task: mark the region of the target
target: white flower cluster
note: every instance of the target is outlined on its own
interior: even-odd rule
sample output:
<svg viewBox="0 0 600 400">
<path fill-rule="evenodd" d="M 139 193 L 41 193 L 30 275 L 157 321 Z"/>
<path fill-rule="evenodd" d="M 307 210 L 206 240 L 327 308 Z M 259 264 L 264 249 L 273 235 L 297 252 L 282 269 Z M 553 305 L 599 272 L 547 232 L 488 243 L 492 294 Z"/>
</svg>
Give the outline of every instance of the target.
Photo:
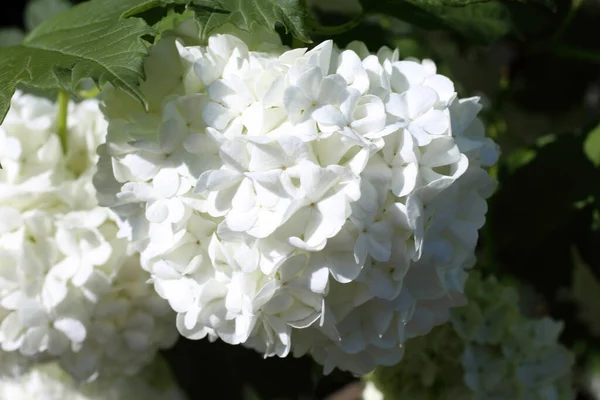
<svg viewBox="0 0 600 400">
<path fill-rule="evenodd" d="M 395 367 L 379 367 L 366 378 L 381 392 L 386 400 L 407 399 L 424 400 L 428 399 L 519 400 L 568 400 L 576 398 L 572 389 L 571 371 L 574 361 L 573 353 L 557 342 L 563 325 L 549 318 L 529 319 L 522 315 L 518 307 L 518 297 L 514 288 L 498 283 L 493 277 L 483 280 L 474 272 L 467 283 L 466 294 L 469 300 L 468 306 L 452 310 L 451 323 L 435 328 L 429 335 L 409 340 L 404 360 Z M 373 392 L 373 385 L 368 389 Z"/>
<path fill-rule="evenodd" d="M 66 155 L 56 130 L 58 109 L 51 101 L 17 92 L 5 121 L 0 127 L 0 208 L 0 346 L 4 352 L 14 352 L 31 361 L 59 360 L 63 367 L 79 380 L 92 379 L 99 375 L 134 373 L 153 358 L 158 348 L 172 344 L 177 336 L 171 309 L 147 283 L 147 274 L 140 268 L 139 257 L 125 238 L 117 238 L 118 228 L 112 211 L 97 206 L 92 179 L 97 158 L 94 151 L 106 134 L 106 124 L 95 100 L 69 105 Z"/>
<path fill-rule="evenodd" d="M 522 316 L 518 306 L 518 296 L 514 288 L 499 284 L 493 277 L 485 280 L 478 279 L 475 275 L 468 284 L 467 291 L 469 302 L 467 306 L 452 313 L 451 321 L 455 331 L 466 344 L 462 357 L 465 384 L 475 393 L 475 399 L 571 399 L 575 398 L 571 381 L 571 371 L 574 361 L 573 353 L 557 342 L 564 325 L 547 317 L 540 319 L 529 319 Z"/>
<path fill-rule="evenodd" d="M 58 363 L 50 363 L 38 365 L 25 374 L 17 377 L 6 377 L 0 378 L 0 400 L 153 400 L 184 400 L 185 396 L 176 385 L 168 370 L 160 359 L 146 367 L 138 376 L 118 379 L 109 385 L 96 383 L 80 384 L 75 381 L 59 367 Z"/>
<path fill-rule="evenodd" d="M 36 209 L 41 209 L 51 212 L 68 212 L 74 210 L 85 210 L 94 208 L 97 204 L 91 179 L 95 170 L 94 166 L 97 158 L 95 152 L 98 145 L 103 142 L 106 130 L 106 123 L 98 110 L 98 102 L 90 100 L 78 104 L 70 103 L 68 109 L 68 148 L 66 155 L 57 132 L 58 106 L 51 101 L 17 91 L 11 100 L 11 107 L 0 128 L 0 161 L 2 165 L 0 172 L 0 206 L 14 208 L 22 211 Z"/>
<path fill-rule="evenodd" d="M 437 73 L 432 61 L 399 60 L 398 54 L 384 47 L 374 56 L 360 42 L 340 51 L 329 40 L 310 50 L 284 48 L 273 38 L 257 47 L 236 33 L 211 35 L 206 46 L 189 46 L 175 36 L 166 36 L 153 46 L 145 63 L 146 78 L 141 87 L 148 101 L 147 111 L 122 91 L 109 88 L 104 94 L 104 111 L 109 123 L 107 143 L 99 148 L 99 170 L 94 180 L 101 204 L 112 208 L 123 219 L 122 230 L 140 247 L 143 267 L 150 272 L 156 289 L 178 314 L 177 327 L 184 336 L 194 339 L 209 338 L 252 347 L 268 356 L 309 353 L 329 371 L 335 367 L 361 374 L 381 364 L 394 365 L 402 356 L 404 339 L 423 334 L 448 319 L 448 308 L 461 302 L 466 268 L 472 265 L 479 228 L 484 224 L 487 199 L 495 184 L 482 167 L 496 163 L 497 146 L 484 135 L 483 124 L 475 117 L 481 107 L 477 98 L 457 99 L 452 81 Z"/>
</svg>

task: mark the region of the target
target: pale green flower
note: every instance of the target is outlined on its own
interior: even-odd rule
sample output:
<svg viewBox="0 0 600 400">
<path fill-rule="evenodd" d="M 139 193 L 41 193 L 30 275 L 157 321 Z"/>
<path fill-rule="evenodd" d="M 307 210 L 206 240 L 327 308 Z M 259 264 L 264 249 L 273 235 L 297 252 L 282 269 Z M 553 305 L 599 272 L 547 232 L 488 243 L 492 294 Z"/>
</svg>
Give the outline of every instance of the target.
<svg viewBox="0 0 600 400">
<path fill-rule="evenodd" d="M 452 310 L 450 323 L 436 328 L 429 334 L 409 341 L 403 361 L 394 367 L 380 367 L 367 377 L 383 394 L 386 400 L 437 400 L 441 399 L 504 400 L 565 400 L 575 398 L 571 386 L 570 370 L 574 362 L 572 353 L 557 342 L 563 324 L 547 317 L 540 319 L 527 319 L 520 312 L 518 305 L 519 298 L 515 289 L 500 283 L 493 277 L 482 279 L 477 273 L 472 273 L 465 290 L 469 302 L 466 306 Z"/>
</svg>

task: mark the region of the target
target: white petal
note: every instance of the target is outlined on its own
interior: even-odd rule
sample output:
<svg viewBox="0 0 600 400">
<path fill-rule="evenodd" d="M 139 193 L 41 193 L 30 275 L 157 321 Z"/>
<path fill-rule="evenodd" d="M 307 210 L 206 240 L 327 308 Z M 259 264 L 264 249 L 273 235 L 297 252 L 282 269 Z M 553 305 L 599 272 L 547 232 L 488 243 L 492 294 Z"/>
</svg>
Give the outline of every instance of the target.
<svg viewBox="0 0 600 400">
<path fill-rule="evenodd" d="M 202 116 L 207 125 L 218 130 L 224 130 L 228 126 L 232 119 L 237 116 L 234 112 L 228 109 L 217 103 L 211 102 L 203 107 L 202 112 Z"/>
<path fill-rule="evenodd" d="M 431 110 L 419 117 L 417 121 L 422 128 L 427 132 L 433 135 L 441 135 L 445 133 L 450 127 L 450 123 L 449 119 L 443 111 L 439 110 Z"/>
<path fill-rule="evenodd" d="M 146 181 L 153 178 L 160 168 L 162 157 L 158 155 L 137 153 L 133 153 L 125 156 L 119 160 L 117 166 L 121 165 L 127 169 L 136 180 L 142 181 Z M 117 180 L 121 182 L 129 180 L 129 177 L 120 177 L 116 175 Z M 113 162 L 117 162 L 115 159 Z"/>
<path fill-rule="evenodd" d="M 400 95 L 402 98 L 402 108 L 407 116 L 412 120 L 413 120 L 429 111 L 435 104 L 438 100 L 437 94 L 433 89 L 421 86 L 415 86 Z"/>
<path fill-rule="evenodd" d="M 4 349 L 8 351 L 5 347 L 9 342 L 14 342 L 20 336 L 23 331 L 24 327 L 19 318 L 18 312 L 13 312 L 7 315 L 0 325 L 0 340 Z"/>
<path fill-rule="evenodd" d="M 196 184 L 196 187 L 193 193 L 201 193 L 207 191 L 215 191 L 224 189 L 236 184 L 240 180 L 241 176 L 237 171 L 223 169 L 219 170 L 213 170 L 203 173 Z"/>
<path fill-rule="evenodd" d="M 439 99 L 445 105 L 452 101 L 456 94 L 453 82 L 449 79 L 442 75 L 436 74 L 425 79 L 423 85 L 429 87 L 433 89 L 438 93 Z"/>
<path fill-rule="evenodd" d="M 394 68 L 402 74 L 407 80 L 411 85 L 420 85 L 424 80 L 428 74 L 427 70 L 419 63 L 412 61 L 400 61 L 393 64 Z"/>
<path fill-rule="evenodd" d="M 42 300 L 45 306 L 51 308 L 55 307 L 63 301 L 67 296 L 68 289 L 67 288 L 67 282 L 57 277 L 52 275 L 48 275 L 44 281 L 44 285 L 42 291 Z"/>
<path fill-rule="evenodd" d="M 412 192 L 416 186 L 418 175 L 419 169 L 417 163 L 410 163 L 405 166 L 394 168 L 392 174 L 391 189 L 395 196 L 401 197 L 405 196 Z"/>
<path fill-rule="evenodd" d="M 319 108 L 313 112 L 312 116 L 315 121 L 326 126 L 333 126 L 339 129 L 344 126 L 348 123 L 342 114 L 338 109 L 331 105 L 327 104 Z"/>
<path fill-rule="evenodd" d="M 329 75 L 330 71 L 330 66 L 331 58 L 333 50 L 333 40 L 326 40 L 321 43 L 306 53 L 304 57 L 308 59 L 306 64 L 314 65 L 318 66 L 323 75 Z"/>
<path fill-rule="evenodd" d="M 355 262 L 360 265 L 364 264 L 368 254 L 368 249 L 367 238 L 365 234 L 360 234 L 358 238 L 354 247 L 354 252 Z"/>
<path fill-rule="evenodd" d="M 355 261 L 353 253 L 339 253 L 337 254 L 333 254 L 327 257 L 330 271 L 335 280 L 341 283 L 347 283 L 356 279 L 364 266 Z"/>
<path fill-rule="evenodd" d="M 48 327 L 35 327 L 27 330 L 24 336 L 23 342 L 20 349 L 22 354 L 28 356 L 33 356 L 46 350 L 48 343 Z"/>
<path fill-rule="evenodd" d="M 180 178 L 178 173 L 175 169 L 171 168 L 162 168 L 155 176 L 152 182 L 155 189 L 158 194 L 164 198 L 172 197 L 178 192 L 180 183 Z"/>
<path fill-rule="evenodd" d="M 86 328 L 82 322 L 76 319 L 72 318 L 61 318 L 56 320 L 53 324 L 54 328 L 63 333 L 74 343 L 82 343 L 87 336 L 87 332 Z"/>
<path fill-rule="evenodd" d="M 26 327 L 31 327 L 40 326 L 44 325 L 48 323 L 48 317 L 46 312 L 39 303 L 33 300 L 28 300 L 22 304 L 18 311 L 19 320 L 22 325 Z"/>
<path fill-rule="evenodd" d="M 287 111 L 293 116 L 299 117 L 302 112 L 311 108 L 312 106 L 312 100 L 307 97 L 298 87 L 290 87 L 285 90 L 284 95 L 284 104 Z"/>
<path fill-rule="evenodd" d="M 145 212 L 145 215 L 148 221 L 155 223 L 160 223 L 164 222 L 167 218 L 169 214 L 169 210 L 167 202 L 159 200 L 151 203 L 147 203 L 147 208 Z"/>
<path fill-rule="evenodd" d="M 350 95 L 344 78 L 337 74 L 335 75 L 331 75 L 324 78 L 320 85 L 318 97 L 319 103 L 323 105 L 328 104 L 337 105 L 343 103 L 348 97 Z M 361 94 L 356 90 L 356 98 Z"/>
</svg>

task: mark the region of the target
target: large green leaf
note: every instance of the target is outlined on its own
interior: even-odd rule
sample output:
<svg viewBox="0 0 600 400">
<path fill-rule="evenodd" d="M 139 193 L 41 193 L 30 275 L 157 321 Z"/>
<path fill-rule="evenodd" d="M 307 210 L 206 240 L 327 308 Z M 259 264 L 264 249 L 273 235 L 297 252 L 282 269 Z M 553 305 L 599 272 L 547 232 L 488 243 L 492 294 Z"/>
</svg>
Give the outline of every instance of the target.
<svg viewBox="0 0 600 400">
<path fill-rule="evenodd" d="M 374 2 L 367 0 L 363 0 L 362 4 L 365 12 L 381 13 L 394 16 L 405 21 L 426 29 L 435 29 L 452 30 L 459 33 L 470 40 L 477 43 L 489 43 L 509 33 L 511 29 L 511 20 L 509 11 L 503 3 L 498 1 L 472 0 L 385 0 Z"/>
<path fill-rule="evenodd" d="M 277 22 L 281 23 L 298 38 L 306 41 L 310 40 L 305 26 L 306 10 L 301 0 L 91 0 L 59 13 L 42 22 L 28 35 L 20 46 L 0 48 L 0 123 L 8 110 L 11 98 L 17 85 L 22 84 L 28 87 L 45 90 L 61 87 L 75 94 L 78 83 L 87 78 L 92 78 L 100 87 L 107 81 L 145 102 L 139 86 L 143 76 L 143 59 L 147 52 L 148 44 L 142 38 L 155 35 L 157 31 L 145 20 L 162 16 L 174 6 L 183 7 L 194 12 L 205 36 L 227 22 L 249 31 L 254 31 L 259 25 L 274 29 Z"/>
<path fill-rule="evenodd" d="M 305 25 L 307 18 L 307 9 L 303 0 L 219 0 L 222 9 L 230 11 L 230 14 L 214 13 L 207 16 L 204 31 L 216 28 L 225 22 L 230 22 L 243 29 L 254 30 L 256 26 L 262 25 L 274 30 L 276 22 L 281 22 L 294 36 L 303 41 L 310 42 L 310 38 Z"/>
<path fill-rule="evenodd" d="M 142 20 L 137 18 L 121 18 L 123 14 L 134 7 L 155 2 L 138 0 L 93 0 L 74 7 L 43 22 L 28 35 L 21 46 L 0 48 L 0 116 L 2 120 L 8 110 L 11 98 L 17 85 L 21 84 L 40 89 L 50 89 L 60 86 L 73 92 L 79 82 L 86 78 L 91 78 L 101 86 L 108 80 L 143 101 L 143 97 L 138 87 L 143 76 L 142 59 L 147 53 L 147 44 L 142 40 L 142 36 L 152 34 L 153 30 Z"/>
<path fill-rule="evenodd" d="M 227 23 L 231 23 L 241 29 L 253 32 L 259 27 L 265 27 L 274 31 L 276 23 L 281 23 L 286 29 L 299 39 L 306 42 L 311 42 L 306 23 L 308 18 L 307 7 L 304 0 L 160 0 L 165 4 L 184 4 L 195 11 L 201 30 L 201 36 L 206 37 L 215 29 Z"/>
<path fill-rule="evenodd" d="M 73 5 L 67 0 L 30 0 L 25 8 L 24 19 L 25 26 L 28 31 L 32 30 L 44 21 L 61 12 L 68 10 Z"/>
</svg>

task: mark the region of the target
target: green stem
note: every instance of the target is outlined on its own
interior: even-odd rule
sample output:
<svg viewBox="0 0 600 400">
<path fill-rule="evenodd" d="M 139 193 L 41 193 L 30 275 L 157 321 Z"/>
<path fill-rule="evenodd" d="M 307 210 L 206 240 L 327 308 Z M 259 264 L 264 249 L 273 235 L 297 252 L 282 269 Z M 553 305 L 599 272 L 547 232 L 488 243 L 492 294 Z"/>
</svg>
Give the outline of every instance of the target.
<svg viewBox="0 0 600 400">
<path fill-rule="evenodd" d="M 86 99 L 91 99 L 97 97 L 100 92 L 100 89 L 97 87 L 95 87 L 89 90 L 83 90 L 78 92 L 78 96 L 81 98 Z"/>
<path fill-rule="evenodd" d="M 347 22 L 340 25 L 330 26 L 322 25 L 316 20 L 312 18 L 308 18 L 308 23 L 312 32 L 313 33 L 320 36 L 333 36 L 345 33 L 346 32 L 357 27 L 364 19 L 364 14 L 360 14 L 351 20 Z"/>
<path fill-rule="evenodd" d="M 67 138 L 68 134 L 67 123 L 68 110 L 69 98 L 69 94 L 63 89 L 59 89 L 58 100 L 58 104 L 59 108 L 58 113 L 57 128 L 57 132 L 60 139 L 64 155 L 67 154 Z"/>
<path fill-rule="evenodd" d="M 327 26 L 321 25 L 313 26 L 313 32 L 316 34 L 326 36 L 333 36 L 337 35 L 342 34 L 350 30 L 355 28 L 362 22 L 363 16 L 361 16 L 351 20 L 343 24 L 334 26 Z"/>
</svg>

